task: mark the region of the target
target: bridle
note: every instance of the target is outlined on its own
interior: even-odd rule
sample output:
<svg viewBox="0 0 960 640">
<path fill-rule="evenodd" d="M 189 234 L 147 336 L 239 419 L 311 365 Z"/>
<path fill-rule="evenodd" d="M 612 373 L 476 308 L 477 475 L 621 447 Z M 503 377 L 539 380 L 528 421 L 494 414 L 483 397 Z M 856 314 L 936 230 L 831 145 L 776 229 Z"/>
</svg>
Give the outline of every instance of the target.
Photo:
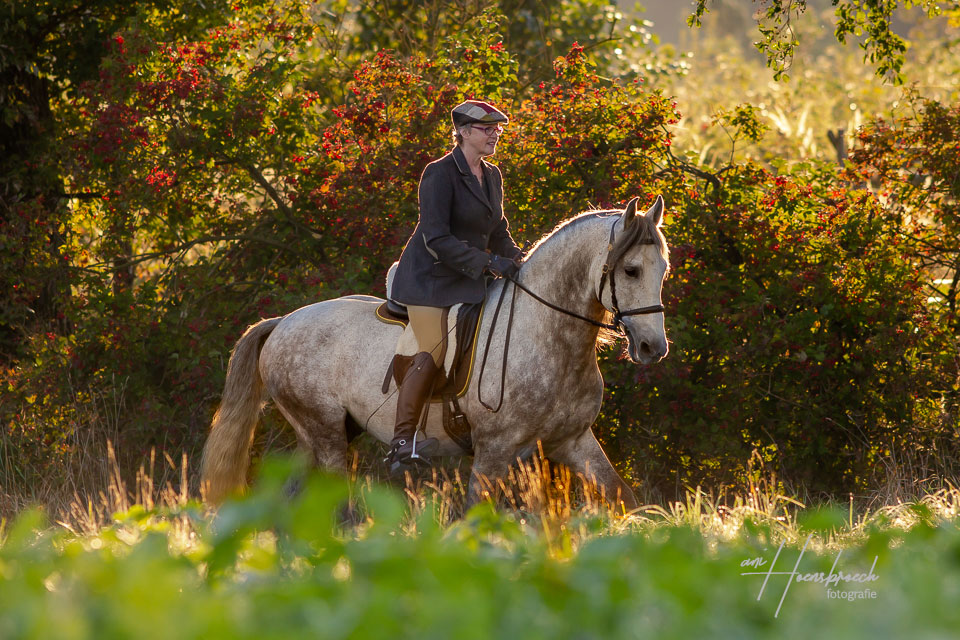
<svg viewBox="0 0 960 640">
<path fill-rule="evenodd" d="M 623 321 L 624 317 L 657 313 L 665 311 L 662 304 L 652 305 L 621 311 L 616 297 L 615 263 L 611 263 L 614 245 L 616 221 L 611 228 L 606 257 L 601 270 L 601 276 L 598 289 L 598 299 L 602 305 L 602 293 L 609 276 L 613 317 L 613 323 L 606 323 L 595 320 L 547 301 L 511 276 L 504 277 L 514 284 L 514 289 L 505 340 L 500 386 L 500 397 L 496 408 L 487 405 L 480 396 L 483 374 L 492 336 L 497 322 L 506 290 L 506 283 L 502 288 L 487 337 L 481 365 L 477 391 L 480 403 L 491 412 L 498 412 L 503 402 L 506 363 L 510 340 L 517 289 L 521 290 L 545 306 L 556 311 L 581 320 L 595 326 L 613 331 L 622 336 L 627 335 Z M 656 239 L 650 238 L 638 244 L 657 244 Z"/>
<path fill-rule="evenodd" d="M 623 335 L 625 331 L 622 319 L 629 316 L 650 314 L 663 312 L 664 308 L 662 304 L 651 305 L 622 311 L 619 308 L 616 292 L 615 269 L 616 265 L 611 263 L 611 258 L 614 246 L 615 223 L 611 228 L 610 236 L 607 248 L 608 252 L 601 270 L 601 276 L 598 291 L 598 299 L 602 303 L 603 289 L 609 273 L 611 300 L 614 315 L 613 330 Z M 656 245 L 657 241 L 653 238 L 648 238 L 638 244 Z"/>
<path fill-rule="evenodd" d="M 610 263 L 614 246 L 616 222 L 611 228 L 607 250 L 607 254 L 601 270 L 601 276 L 598 289 L 598 299 L 602 306 L 602 294 L 608 275 L 611 292 L 612 311 L 614 315 L 613 323 L 605 323 L 597 321 L 561 307 L 545 300 L 513 278 L 507 278 L 517 287 L 541 303 L 554 310 L 579 319 L 596 326 L 617 332 L 620 336 L 625 335 L 624 325 L 622 321 L 624 317 L 657 313 L 664 311 L 663 304 L 652 305 L 621 311 L 618 302 L 616 294 L 615 264 Z M 658 243 L 655 239 L 651 238 L 638 243 L 654 245 Z"/>
</svg>

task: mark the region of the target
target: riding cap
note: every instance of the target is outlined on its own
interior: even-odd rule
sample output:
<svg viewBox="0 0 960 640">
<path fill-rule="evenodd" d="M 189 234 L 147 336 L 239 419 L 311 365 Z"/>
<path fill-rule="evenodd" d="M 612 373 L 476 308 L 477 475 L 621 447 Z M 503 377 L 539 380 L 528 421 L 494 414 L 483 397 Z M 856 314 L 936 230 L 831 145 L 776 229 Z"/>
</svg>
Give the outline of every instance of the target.
<svg viewBox="0 0 960 640">
<path fill-rule="evenodd" d="M 474 100 L 467 100 L 455 107 L 451 112 L 451 116 L 454 127 L 459 129 L 462 126 L 474 123 L 484 124 L 507 123 L 508 119 L 506 114 L 486 102 Z"/>
</svg>

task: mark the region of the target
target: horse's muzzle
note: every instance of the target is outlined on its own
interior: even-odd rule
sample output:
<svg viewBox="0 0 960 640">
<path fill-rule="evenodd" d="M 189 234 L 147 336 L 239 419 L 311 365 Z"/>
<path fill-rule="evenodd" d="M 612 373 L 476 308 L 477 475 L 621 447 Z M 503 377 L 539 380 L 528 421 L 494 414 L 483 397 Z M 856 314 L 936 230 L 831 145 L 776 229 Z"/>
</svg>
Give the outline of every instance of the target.
<svg viewBox="0 0 960 640">
<path fill-rule="evenodd" d="M 668 353 L 668 345 L 665 337 L 657 339 L 633 339 L 629 341 L 628 354 L 632 362 L 646 365 L 656 363 L 663 359 Z"/>
</svg>

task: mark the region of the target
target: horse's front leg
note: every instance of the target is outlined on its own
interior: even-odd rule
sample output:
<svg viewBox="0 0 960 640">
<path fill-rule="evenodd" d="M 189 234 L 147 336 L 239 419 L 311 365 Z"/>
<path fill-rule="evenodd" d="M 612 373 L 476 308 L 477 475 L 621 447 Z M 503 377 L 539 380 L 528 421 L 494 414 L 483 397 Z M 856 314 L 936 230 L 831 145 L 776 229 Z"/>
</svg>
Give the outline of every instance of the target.
<svg viewBox="0 0 960 640">
<path fill-rule="evenodd" d="M 622 504 L 622 508 L 627 512 L 640 506 L 633 491 L 620 476 L 607 457 L 593 433 L 592 429 L 588 428 L 578 437 L 550 452 L 549 457 L 555 462 L 565 464 L 576 474 L 595 484 L 603 491 L 605 498 L 618 507 Z"/>
</svg>

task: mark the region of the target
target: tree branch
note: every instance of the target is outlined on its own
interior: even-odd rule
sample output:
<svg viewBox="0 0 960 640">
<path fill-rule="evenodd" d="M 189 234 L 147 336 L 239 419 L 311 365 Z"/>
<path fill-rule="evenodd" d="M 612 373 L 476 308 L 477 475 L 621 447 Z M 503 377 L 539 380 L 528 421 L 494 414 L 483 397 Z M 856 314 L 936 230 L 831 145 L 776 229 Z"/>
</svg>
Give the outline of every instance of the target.
<svg viewBox="0 0 960 640">
<path fill-rule="evenodd" d="M 261 171 L 253 164 L 246 164 L 245 168 L 256 183 L 261 186 L 270 198 L 274 201 L 288 223 L 297 229 L 303 232 L 311 239 L 315 241 L 319 239 L 315 236 L 320 235 L 316 231 L 297 221 L 294 213 L 284 201 L 277 191 L 263 175 Z M 317 243 L 317 248 L 321 261 L 325 263 L 328 262 L 326 254 L 323 247 Z"/>
<path fill-rule="evenodd" d="M 184 253 L 196 245 L 215 242 L 223 242 L 237 240 L 244 240 L 256 242 L 281 249 L 292 253 L 298 257 L 318 267 L 322 264 L 292 247 L 289 243 L 285 243 L 278 240 L 245 234 L 219 236 L 205 235 L 182 243 L 167 250 L 157 251 L 132 256 L 124 262 L 124 266 L 129 266 L 150 260 L 164 257 L 173 254 Z M 85 267 L 71 267 L 87 271 L 91 271 L 99 267 L 114 267 L 114 261 L 96 263 Z"/>
</svg>

